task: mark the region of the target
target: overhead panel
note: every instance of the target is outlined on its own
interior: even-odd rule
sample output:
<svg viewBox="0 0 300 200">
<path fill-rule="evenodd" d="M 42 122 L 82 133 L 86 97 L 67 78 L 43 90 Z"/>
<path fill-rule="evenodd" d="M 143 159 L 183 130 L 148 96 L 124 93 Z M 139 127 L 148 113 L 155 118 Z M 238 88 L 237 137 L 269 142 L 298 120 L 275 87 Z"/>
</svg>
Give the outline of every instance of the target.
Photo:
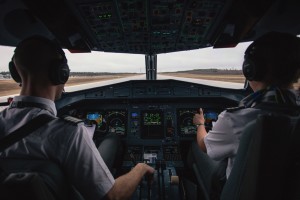
<svg viewBox="0 0 300 200">
<path fill-rule="evenodd" d="M 155 54 L 179 51 L 202 48 L 208 46 L 208 33 L 212 25 L 216 21 L 227 0 L 126 0 L 113 0 L 99 1 L 77 0 L 76 2 L 83 19 L 87 22 L 88 26 L 97 39 L 95 50 L 110 52 L 116 52 L 142 54 Z"/>
<path fill-rule="evenodd" d="M 157 52 L 164 53 L 169 51 L 173 51 L 176 46 L 176 41 L 178 37 L 178 34 L 180 30 L 182 20 L 182 16 L 184 12 L 186 1 L 175 1 L 161 0 L 157 0 L 152 4 L 151 11 L 151 34 L 152 42 L 151 47 L 153 52 Z"/>
<path fill-rule="evenodd" d="M 148 44 L 150 43 L 149 29 L 148 18 L 148 7 L 147 2 L 149 1 L 143 0 L 139 0 L 123 1 L 119 0 L 117 5 L 120 16 L 120 20 L 124 35 L 124 38 L 127 43 L 128 51 L 135 53 L 148 52 L 149 48 Z"/>
<path fill-rule="evenodd" d="M 224 5 L 224 1 L 220 0 L 210 1 L 212 0 L 205 0 L 201 1 L 189 1 L 189 2 L 185 10 L 185 13 L 183 17 L 183 23 L 181 31 L 179 40 L 177 46 L 177 50 L 196 49 L 210 45 L 207 40 L 207 33 L 210 29 L 220 12 Z"/>
<path fill-rule="evenodd" d="M 104 50 L 109 52 L 118 51 L 123 51 L 127 48 L 123 36 L 121 28 L 119 25 L 120 23 L 117 14 L 115 6 L 113 1 L 109 1 L 101 2 L 100 1 L 93 3 L 86 3 L 79 5 L 80 10 L 82 14 L 86 20 L 90 28 L 93 32 L 98 42 L 97 50 Z"/>
</svg>

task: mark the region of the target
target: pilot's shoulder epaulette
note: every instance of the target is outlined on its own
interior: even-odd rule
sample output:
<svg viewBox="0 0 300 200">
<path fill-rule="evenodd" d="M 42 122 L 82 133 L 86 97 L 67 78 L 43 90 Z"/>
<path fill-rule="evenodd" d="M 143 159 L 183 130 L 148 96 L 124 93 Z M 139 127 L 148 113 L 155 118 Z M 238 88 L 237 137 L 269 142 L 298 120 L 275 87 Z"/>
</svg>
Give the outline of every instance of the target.
<svg viewBox="0 0 300 200">
<path fill-rule="evenodd" d="M 76 118 L 68 115 L 64 115 L 59 118 L 64 119 L 62 120 L 66 121 L 75 125 L 80 124 L 78 123 L 83 123 L 83 120 Z"/>
<path fill-rule="evenodd" d="M 243 109 L 246 107 L 244 106 L 237 106 L 239 107 L 234 107 L 226 108 L 227 113 L 228 112 L 232 112 Z"/>
</svg>

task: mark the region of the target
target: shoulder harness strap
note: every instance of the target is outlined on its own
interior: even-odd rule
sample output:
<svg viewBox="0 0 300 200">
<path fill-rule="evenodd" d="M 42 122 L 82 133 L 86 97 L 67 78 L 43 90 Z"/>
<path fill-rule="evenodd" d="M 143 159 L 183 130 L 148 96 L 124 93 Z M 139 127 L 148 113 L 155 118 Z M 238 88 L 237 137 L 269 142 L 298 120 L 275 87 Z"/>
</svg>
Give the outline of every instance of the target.
<svg viewBox="0 0 300 200">
<path fill-rule="evenodd" d="M 0 139 L 0 152 L 4 150 L 15 143 L 19 141 L 33 132 L 44 125 L 51 121 L 55 119 L 55 117 L 51 115 L 45 114 L 41 114 L 22 126 L 16 130 L 10 133 L 6 136 Z"/>
</svg>

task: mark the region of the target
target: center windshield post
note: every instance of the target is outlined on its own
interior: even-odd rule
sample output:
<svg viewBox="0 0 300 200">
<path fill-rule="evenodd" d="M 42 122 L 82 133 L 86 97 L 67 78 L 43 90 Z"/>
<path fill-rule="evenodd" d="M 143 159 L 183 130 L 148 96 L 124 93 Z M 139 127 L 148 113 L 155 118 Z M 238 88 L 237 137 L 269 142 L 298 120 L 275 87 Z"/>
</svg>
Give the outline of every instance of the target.
<svg viewBox="0 0 300 200">
<path fill-rule="evenodd" d="M 146 54 L 145 57 L 146 74 L 146 79 L 149 80 L 156 80 L 157 78 L 157 55 L 155 54 Z"/>
</svg>

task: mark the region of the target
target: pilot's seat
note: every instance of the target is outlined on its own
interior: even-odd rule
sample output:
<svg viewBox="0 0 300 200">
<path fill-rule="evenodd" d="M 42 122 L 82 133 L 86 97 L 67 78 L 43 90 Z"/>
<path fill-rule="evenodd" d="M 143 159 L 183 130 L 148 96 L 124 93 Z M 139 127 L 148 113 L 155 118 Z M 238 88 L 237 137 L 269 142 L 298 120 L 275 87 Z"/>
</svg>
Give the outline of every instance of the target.
<svg viewBox="0 0 300 200">
<path fill-rule="evenodd" d="M 260 115 L 252 122 L 246 126 L 242 137 L 232 171 L 221 192 L 220 200 L 249 200 L 272 199 L 272 200 L 287 199 L 292 200 L 300 198 L 300 122 L 299 107 L 276 107 L 266 104 L 259 108 L 271 111 L 268 114 Z M 211 196 L 213 178 L 219 165 L 213 163 L 212 168 L 205 170 L 209 173 L 203 173 L 203 166 L 200 161 L 197 162 L 197 155 L 190 154 L 188 161 L 193 168 L 197 182 L 197 196 L 207 200 L 216 199 Z M 197 148 L 191 147 L 192 151 L 197 151 Z"/>
<path fill-rule="evenodd" d="M 221 200 L 260 200 L 264 199 L 281 200 L 287 199 L 292 200 L 300 199 L 300 117 L 295 117 L 277 114 L 260 115 L 257 120 L 249 124 L 246 129 L 241 140 L 236 159 L 230 175 L 223 189 L 221 196 Z"/>
<path fill-rule="evenodd" d="M 67 183 L 63 173 L 59 167 L 54 163 L 50 161 L 44 160 L 35 160 L 13 159 L 1 159 L 0 162 L 1 176 L 0 191 L 1 195 L 1 199 L 6 200 L 24 199 L 39 200 L 57 200 L 70 199 L 71 192 L 71 188 Z"/>
</svg>

